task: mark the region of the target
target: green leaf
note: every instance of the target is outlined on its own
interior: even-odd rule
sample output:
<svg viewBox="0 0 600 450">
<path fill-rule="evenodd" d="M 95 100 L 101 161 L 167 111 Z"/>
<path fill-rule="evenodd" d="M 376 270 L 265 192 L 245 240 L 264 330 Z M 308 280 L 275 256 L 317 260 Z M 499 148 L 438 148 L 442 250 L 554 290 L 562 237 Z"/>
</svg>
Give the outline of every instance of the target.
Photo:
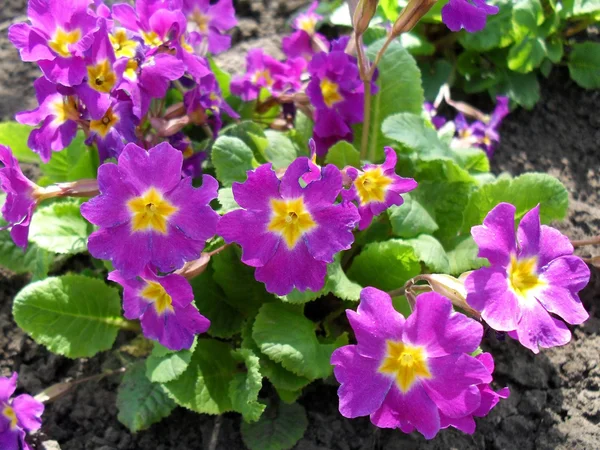
<svg viewBox="0 0 600 450">
<path fill-rule="evenodd" d="M 239 349 L 232 353 L 235 359 L 245 364 L 247 371 L 244 373 L 236 373 L 229 386 L 229 395 L 233 409 L 241 413 L 245 422 L 254 422 L 259 420 L 266 406 L 258 401 L 258 395 L 262 387 L 262 375 L 260 369 L 260 359 L 249 349 Z"/>
<path fill-rule="evenodd" d="M 65 149 L 59 152 L 53 152 L 51 159 L 47 164 L 40 164 L 40 168 L 47 180 L 53 183 L 61 182 L 74 181 L 87 178 L 96 178 L 98 165 L 96 150 L 85 145 L 85 137 L 82 131 L 78 133 L 72 143 Z"/>
<path fill-rule="evenodd" d="M 121 318 L 121 304 L 118 291 L 98 279 L 77 275 L 66 275 L 58 277 L 53 277 L 27 285 L 14 298 L 13 313 L 16 323 L 37 342 L 48 347 L 52 352 L 72 358 L 90 357 L 101 351 L 110 349 L 123 322 Z"/>
<path fill-rule="evenodd" d="M 268 145 L 265 150 L 265 153 L 267 160 L 273 163 L 273 169 L 279 169 L 286 168 L 296 159 L 297 155 L 296 148 L 290 139 L 282 133 L 274 130 L 266 130 L 265 134 L 268 141 Z"/>
<path fill-rule="evenodd" d="M 219 85 L 223 99 L 227 99 L 231 94 L 230 89 L 231 75 L 220 68 L 212 56 L 209 56 L 208 59 L 210 66 L 211 71 L 215 77 Z"/>
<path fill-rule="evenodd" d="M 587 89 L 596 89 L 600 88 L 600 43 L 594 42 L 586 42 L 573 45 L 572 50 L 569 56 L 569 60 L 568 65 L 571 78 L 579 85 Z"/>
<path fill-rule="evenodd" d="M 547 223 L 553 220 L 562 220 L 566 215 L 568 204 L 568 194 L 566 189 L 559 180 L 549 175 L 541 173 L 527 173 L 512 180 L 502 179 L 482 186 L 470 196 L 463 218 L 462 232 L 469 233 L 472 226 L 481 224 L 488 212 L 501 202 L 512 203 L 516 208 L 516 220 L 519 220 L 530 210 L 540 203 L 540 214 L 542 223 Z"/>
<path fill-rule="evenodd" d="M 157 383 L 164 383 L 178 378 L 187 368 L 190 363 L 192 356 L 194 350 L 197 342 L 195 340 L 191 350 L 172 351 L 156 343 L 150 355 L 146 360 L 146 369 L 145 373 L 147 378 L 152 382 Z"/>
<path fill-rule="evenodd" d="M 438 59 L 433 62 L 424 61 L 419 63 L 419 67 L 421 71 L 425 99 L 428 101 L 433 102 L 436 98 L 441 88 L 444 84 L 449 83 L 453 72 L 453 65 L 447 61 L 442 59 Z"/>
<path fill-rule="evenodd" d="M 527 109 L 533 108 L 540 98 L 540 88 L 535 71 L 527 74 L 521 74 L 513 72 L 508 72 L 506 78 L 506 92 L 509 97 L 520 105 Z"/>
<path fill-rule="evenodd" d="M 248 120 L 247 120 L 232 124 L 220 130 L 220 136 L 227 136 L 237 138 L 243 141 L 252 151 L 256 159 L 265 162 L 265 150 L 267 147 L 268 143 L 262 126 L 255 122 Z"/>
<path fill-rule="evenodd" d="M 600 11 L 600 0 L 563 0 L 564 9 L 564 13 L 565 17 L 577 17 L 590 14 L 599 13 Z"/>
<path fill-rule="evenodd" d="M 450 270 L 449 261 L 443 246 L 439 241 L 432 236 L 424 234 L 412 239 L 410 239 L 403 241 L 412 247 L 418 259 L 424 263 L 433 273 L 446 273 Z"/>
<path fill-rule="evenodd" d="M 236 362 L 232 356 L 229 345 L 222 342 L 210 339 L 199 339 L 189 365 L 183 374 L 176 379 L 163 384 L 169 396 L 179 405 L 199 413 L 214 414 L 220 414 L 232 410 L 231 400 L 228 393 L 230 384 L 233 379 L 236 368 Z"/>
<path fill-rule="evenodd" d="M 358 168 L 361 166 L 359 153 L 353 145 L 346 141 L 340 141 L 332 146 L 327 153 L 325 161 L 328 164 L 333 164 L 340 169 L 344 169 L 346 166 L 350 166 Z"/>
<path fill-rule="evenodd" d="M 202 273 L 189 281 L 194 292 L 195 303 L 200 313 L 209 319 L 211 323 L 208 332 L 211 335 L 220 338 L 230 338 L 241 331 L 242 325 L 244 319 L 242 314 L 235 308 L 228 303 L 225 294 L 219 285 L 213 279 L 214 269 L 210 266 Z"/>
<path fill-rule="evenodd" d="M 465 32 L 460 35 L 459 40 L 460 44 L 466 49 L 476 51 L 481 53 L 496 48 L 505 48 L 513 42 L 512 31 L 513 26 L 512 21 L 512 14 L 513 0 L 496 0 L 487 3 L 493 4 L 499 7 L 498 13 L 487 17 L 485 28 L 479 32 L 471 33 Z"/>
<path fill-rule="evenodd" d="M 440 228 L 437 225 L 431 214 L 419 200 L 409 193 L 403 194 L 404 204 L 400 206 L 393 206 L 388 209 L 388 213 L 393 233 L 397 236 L 407 238 L 411 238 L 423 233 L 431 234 Z"/>
<path fill-rule="evenodd" d="M 332 368 L 329 362 L 332 352 L 344 343 L 347 338 L 344 334 L 334 343 L 324 344 L 319 341 L 315 334 L 316 324 L 305 317 L 300 307 L 277 302 L 263 305 L 259 311 L 253 327 L 252 336 L 262 353 L 266 355 L 272 360 L 279 363 L 286 369 L 296 374 L 310 379 L 325 378 L 331 374 Z"/>
<path fill-rule="evenodd" d="M 213 278 L 221 288 L 225 294 L 223 300 L 246 316 L 253 316 L 263 303 L 273 301 L 274 297 L 266 291 L 263 284 L 255 280 L 254 275 L 254 269 L 242 263 L 237 249 L 233 247 L 229 248 L 212 257 L 212 267 L 214 271 Z"/>
<path fill-rule="evenodd" d="M 508 55 L 508 67 L 512 70 L 521 73 L 528 73 L 539 67 L 544 59 L 548 55 L 545 42 L 542 38 L 536 37 L 525 36 L 522 40 L 512 46 Z"/>
<path fill-rule="evenodd" d="M 412 246 L 399 240 L 391 240 L 387 241 L 371 243 L 364 248 L 360 254 L 356 256 L 348 272 L 349 278 L 358 282 L 363 286 L 372 286 L 387 291 L 402 287 L 407 280 L 419 274 L 421 270 L 421 266 Z"/>
<path fill-rule="evenodd" d="M 233 196 L 232 187 L 226 187 L 218 190 L 218 202 L 220 203 L 221 207 L 217 212 L 222 215 L 239 208 L 239 206 L 235 200 Z"/>
<path fill-rule="evenodd" d="M 284 450 L 291 449 L 303 436 L 308 426 L 308 422 L 304 408 L 298 404 L 279 404 L 281 405 L 269 407 L 257 423 L 250 423 L 243 422 L 241 425 L 241 432 L 244 443 L 250 450 Z"/>
<path fill-rule="evenodd" d="M 312 137 L 314 124 L 312 120 L 301 111 L 299 109 L 296 113 L 294 128 L 291 132 L 291 137 L 297 145 L 299 156 L 309 156 L 308 143 Z"/>
<path fill-rule="evenodd" d="M 420 71 L 413 57 L 397 42 L 391 42 L 378 67 L 379 71 L 377 82 L 379 89 L 378 93 L 373 96 L 371 103 L 371 118 L 369 128 L 369 155 L 376 155 L 376 160 L 381 160 L 384 154 L 383 147 L 391 142 L 382 132 L 381 124 L 384 119 L 393 114 L 404 112 L 416 114 L 421 114 L 424 97 L 423 89 L 421 85 Z M 385 39 L 376 42 L 368 47 L 367 56 L 373 61 L 377 52 L 384 44 Z M 362 124 L 358 124 L 355 128 L 355 143 L 360 143 L 362 134 Z"/>
<path fill-rule="evenodd" d="M 431 43 L 424 37 L 412 32 L 407 32 L 400 35 L 400 41 L 402 45 L 411 55 L 418 56 L 427 56 L 435 54 L 435 46 Z"/>
<path fill-rule="evenodd" d="M 212 152 L 212 162 L 216 171 L 217 177 L 222 184 L 226 186 L 231 186 L 233 182 L 242 182 L 246 180 L 247 176 L 247 171 L 253 169 L 254 156 L 252 150 L 240 139 L 227 136 L 220 136 L 213 145 Z"/>
<path fill-rule="evenodd" d="M 463 273 L 470 270 L 474 270 L 487 265 L 487 259 L 477 257 L 479 249 L 471 235 L 464 235 L 462 236 L 458 236 L 449 242 L 446 247 L 449 264 L 449 269 L 448 273 L 452 275 L 458 276 Z"/>
<path fill-rule="evenodd" d="M 338 253 L 335 257 L 334 262 L 328 265 L 328 271 L 326 281 L 325 289 L 329 292 L 333 293 L 336 297 L 346 301 L 358 301 L 360 298 L 360 293 L 362 289 L 362 285 L 350 280 L 344 271 L 341 265 L 341 258 L 342 254 Z"/>
<path fill-rule="evenodd" d="M 119 411 L 117 419 L 134 433 L 148 428 L 153 424 L 170 415 L 176 405 L 165 393 L 163 388 L 160 384 L 154 383 L 146 378 L 144 364 L 141 360 L 128 368 L 118 389 L 116 403 Z"/>
<path fill-rule="evenodd" d="M 80 209 L 81 202 L 77 200 L 67 200 L 54 203 L 38 208 L 32 218 L 30 227 L 29 240 L 41 248 L 48 251 L 61 254 L 75 254 L 87 251 L 87 240 L 92 230 L 92 226 L 81 216 Z"/>
<path fill-rule="evenodd" d="M 20 163 L 41 163 L 41 158 L 28 147 L 28 138 L 33 128 L 29 126 L 20 124 L 16 122 L 11 121 L 0 123 L 0 144 L 11 148 L 13 154 Z"/>
</svg>

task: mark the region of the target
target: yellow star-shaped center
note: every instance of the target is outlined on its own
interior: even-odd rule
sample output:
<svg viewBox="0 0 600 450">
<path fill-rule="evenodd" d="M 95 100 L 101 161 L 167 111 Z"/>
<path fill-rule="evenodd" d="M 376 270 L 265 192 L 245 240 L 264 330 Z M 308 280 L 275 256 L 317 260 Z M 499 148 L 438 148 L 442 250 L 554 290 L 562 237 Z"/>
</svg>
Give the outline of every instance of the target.
<svg viewBox="0 0 600 450">
<path fill-rule="evenodd" d="M 408 391 L 417 379 L 430 379 L 432 376 L 427 365 L 427 359 L 424 351 L 421 347 L 413 346 L 400 342 L 389 340 L 386 342 L 387 348 L 386 354 L 379 368 L 379 372 L 384 374 L 393 376 L 400 391 L 404 393 Z"/>
<path fill-rule="evenodd" d="M 167 234 L 167 219 L 176 212 L 178 208 L 165 199 L 160 192 L 152 187 L 143 194 L 128 201 L 127 205 L 132 215 L 132 220 L 131 227 L 133 232 L 152 230 L 162 234 Z"/>
<path fill-rule="evenodd" d="M 290 200 L 285 200 L 271 199 L 271 205 L 272 213 L 270 222 L 268 225 L 268 230 L 279 234 L 283 237 L 288 249 L 293 249 L 303 234 L 317 226 L 310 213 L 305 206 L 302 197 Z"/>
</svg>

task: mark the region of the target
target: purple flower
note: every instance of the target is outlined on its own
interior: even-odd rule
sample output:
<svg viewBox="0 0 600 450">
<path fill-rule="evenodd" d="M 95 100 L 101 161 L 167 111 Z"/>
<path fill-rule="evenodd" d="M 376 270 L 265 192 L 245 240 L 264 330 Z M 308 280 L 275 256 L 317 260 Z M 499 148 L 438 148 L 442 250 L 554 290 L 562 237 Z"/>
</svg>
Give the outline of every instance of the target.
<svg viewBox="0 0 600 450">
<path fill-rule="evenodd" d="M 0 377 L 0 448 L 3 450 L 32 450 L 25 440 L 26 433 L 38 430 L 41 426 L 41 417 L 44 411 L 44 405 L 29 395 L 23 394 L 11 399 L 11 397 L 16 389 L 18 376 L 15 371 L 10 378 L 4 377 Z"/>
<path fill-rule="evenodd" d="M 326 38 L 316 32 L 316 25 L 323 17 L 315 13 L 319 3 L 315 0 L 306 11 L 298 15 L 294 21 L 292 26 L 296 31 L 289 36 L 282 38 L 282 47 L 285 54 L 289 58 L 303 57 L 309 60 L 319 49 L 319 44 L 324 45 L 328 42 Z"/>
<path fill-rule="evenodd" d="M 124 99 L 119 100 L 113 99 L 113 101 L 103 116 L 97 120 L 90 120 L 89 126 L 90 132 L 90 137 L 87 142 L 89 146 L 92 141 L 96 143 L 98 148 L 100 161 L 104 161 L 109 158 L 117 158 L 126 144 L 136 141 L 135 128 L 138 121 L 133 114 L 131 101 Z"/>
<path fill-rule="evenodd" d="M 443 7 L 441 12 L 443 21 L 448 27 L 452 31 L 456 32 L 463 28 L 468 32 L 475 32 L 480 31 L 485 27 L 487 16 L 497 14 L 498 10 L 498 6 L 488 5 L 485 0 L 451 0 Z"/>
<path fill-rule="evenodd" d="M 508 398 L 510 393 L 508 387 L 503 388 L 497 392 L 492 389 L 489 383 L 482 383 L 477 385 L 481 396 L 481 402 L 479 407 L 469 415 L 459 418 L 451 418 L 442 414 L 440 415 L 441 423 L 441 428 L 446 428 L 451 426 L 469 434 L 473 434 L 476 427 L 474 417 L 486 417 L 492 409 L 496 406 L 500 399 L 504 399 Z M 483 364 L 491 377 L 494 370 L 494 360 L 490 353 L 481 353 L 475 358 Z"/>
<path fill-rule="evenodd" d="M 380 428 L 399 428 L 406 433 L 417 430 L 429 440 L 441 429 L 442 417 L 461 418 L 474 413 L 481 405 L 481 396 L 478 385 L 491 382 L 492 378 L 485 366 L 469 354 L 477 348 L 484 330 L 479 323 L 453 311 L 450 300 L 436 293 L 425 293 L 417 296 L 415 311 L 406 319 L 394 309 L 389 294 L 369 287 L 362 290 L 360 303 L 357 312 L 347 310 L 347 315 L 356 336 L 357 345 L 348 345 L 335 350 L 331 358 L 335 376 L 341 385 L 338 391 L 340 413 L 347 418 L 369 415 L 372 423 Z"/>
<path fill-rule="evenodd" d="M 438 115 L 437 111 L 433 104 L 429 102 L 424 102 L 424 109 L 432 123 L 437 130 L 441 129 L 447 121 L 445 117 Z"/>
<path fill-rule="evenodd" d="M 41 69 L 49 80 L 60 83 L 66 86 L 74 86 L 80 84 L 85 74 L 85 66 L 82 58 L 83 52 L 89 48 L 93 40 L 91 35 L 96 26 L 96 18 L 88 12 L 89 0 L 72 0 L 66 2 L 59 0 L 29 0 L 27 15 L 32 24 L 22 23 L 12 25 L 9 30 L 9 39 L 18 50 L 23 61 L 32 62 L 38 62 Z"/>
<path fill-rule="evenodd" d="M 282 179 L 278 179 L 270 164 L 265 164 L 253 171 L 249 171 L 247 182 L 233 184 L 233 194 L 236 201 L 242 208 L 225 214 L 219 222 L 218 233 L 228 242 L 236 242 L 242 246 L 242 262 L 256 268 L 255 276 L 257 280 L 265 283 L 267 291 L 280 295 L 286 295 L 295 288 L 302 291 L 309 289 L 318 292 L 324 285 L 327 267 L 337 252 L 350 248 L 354 238 L 352 230 L 360 218 L 353 204 L 333 204 L 342 189 L 342 175 L 334 165 L 323 167 L 319 178 L 302 187 L 299 181 L 309 170 L 309 158 L 302 157 L 295 160 L 287 169 Z"/>
<path fill-rule="evenodd" d="M 237 25 L 237 20 L 235 17 L 235 11 L 232 0 L 220 0 L 211 4 L 210 0 L 183 0 L 183 11 L 188 20 L 188 28 L 192 33 L 200 37 L 201 45 L 203 49 L 202 54 L 208 52 L 215 54 L 225 51 L 231 46 L 231 36 L 226 34 L 227 31 Z"/>
<path fill-rule="evenodd" d="M 183 176 L 187 177 L 188 176 L 194 178 L 201 176 L 202 172 L 202 163 L 206 158 L 206 152 L 194 152 L 193 146 L 191 140 L 183 133 L 179 132 L 169 137 L 169 142 L 173 147 L 182 152 L 184 158 L 183 162 L 182 171 Z"/>
<path fill-rule="evenodd" d="M 573 255 L 573 247 L 568 238 L 553 228 L 540 224 L 539 205 L 527 213 L 520 222 L 517 232 L 513 231 L 516 207 L 507 203 L 499 203 L 484 219 L 483 225 L 473 227 L 471 232 L 479 248 L 478 256 L 488 259 L 491 265 L 473 272 L 465 281 L 468 305 L 481 312 L 482 318 L 495 330 L 505 332 L 535 353 L 539 351 L 538 346 L 546 348 L 565 344 L 570 341 L 571 333 L 565 324 L 554 316 L 558 316 L 571 324 L 581 324 L 589 317 L 582 305 L 577 293 L 587 285 L 590 275 L 587 265 L 578 257 Z"/>
<path fill-rule="evenodd" d="M 386 158 L 384 163 L 380 165 L 369 164 L 364 166 L 362 171 L 349 167 L 346 172 L 353 182 L 350 191 L 344 192 L 344 201 L 356 201 L 361 218 L 359 225 L 360 230 L 367 228 L 371 223 L 374 216 L 378 215 L 393 205 L 402 205 L 404 201 L 401 194 L 409 192 L 417 187 L 417 182 L 411 178 L 402 178 L 395 173 L 395 168 L 397 161 L 397 155 L 391 147 L 384 148 Z"/>
<path fill-rule="evenodd" d="M 231 91 L 234 95 L 238 95 L 245 101 L 250 101 L 255 100 L 259 96 L 261 89 L 266 88 L 271 94 L 276 95 L 288 92 L 298 91 L 302 85 L 300 78 L 305 67 L 306 63 L 304 59 L 300 58 L 293 59 L 286 62 L 280 62 L 268 55 L 264 53 L 262 49 L 250 49 L 247 55 L 246 64 L 246 74 L 240 77 L 234 78 L 231 83 Z"/>
<path fill-rule="evenodd" d="M 2 208 L 2 217 L 9 223 L 6 228 L 11 227 L 11 236 L 16 245 L 25 249 L 28 243 L 28 236 L 30 221 L 38 199 L 36 193 L 37 185 L 24 176 L 17 160 L 13 155 L 10 148 L 0 145 L 0 162 L 3 166 L 0 170 L 0 187 L 6 194 L 6 200 Z"/>
<path fill-rule="evenodd" d="M 492 156 L 496 146 L 500 141 L 500 137 L 498 130 L 504 117 L 510 112 L 508 105 L 509 101 L 508 97 L 498 96 L 496 100 L 497 104 L 491 116 L 486 122 L 478 121 L 469 124 L 463 114 L 459 113 L 456 117 L 454 122 L 460 139 L 471 145 L 478 147 L 486 151 L 488 158 Z"/>
<path fill-rule="evenodd" d="M 75 96 L 72 89 L 62 89 L 59 93 L 58 86 L 49 81 L 44 77 L 40 77 L 33 83 L 39 105 L 35 110 L 19 112 L 16 116 L 16 120 L 20 123 L 32 126 L 42 125 L 37 129 L 33 130 L 30 134 L 28 141 L 28 146 L 39 155 L 43 162 L 49 162 L 53 151 L 59 151 L 67 147 L 72 141 L 76 134 L 79 120 L 81 115 L 79 102 Z"/>
<path fill-rule="evenodd" d="M 130 320 L 140 319 L 144 336 L 157 341 L 171 350 L 177 351 L 190 348 L 196 334 L 207 332 L 211 322 L 199 313 L 193 303 L 194 295 L 191 286 L 183 276 L 174 274 L 159 277 L 147 266 L 138 277 L 126 278 L 118 271 L 113 271 L 108 275 L 108 279 L 118 283 L 124 287 L 123 304 L 126 318 Z"/>
<path fill-rule="evenodd" d="M 134 144 L 126 145 L 118 159 L 118 165 L 110 163 L 103 164 L 98 170 L 98 180 L 100 195 L 83 204 L 81 208 L 82 216 L 100 228 L 88 238 L 88 251 L 96 258 L 111 260 L 125 278 L 137 276 L 149 262 L 163 272 L 170 272 L 181 267 L 186 262 L 199 257 L 207 239 L 214 236 L 219 215 L 210 208 L 209 203 L 217 196 L 218 182 L 210 176 L 204 174 L 201 188 L 193 188 L 190 176 L 181 180 L 183 154 L 167 143 L 162 143 L 147 151 Z"/>
<path fill-rule="evenodd" d="M 311 76 L 311 80 L 306 91 L 312 104 L 315 108 L 315 120 L 314 135 L 319 156 L 323 156 L 329 148 L 322 144 L 332 144 L 342 139 L 352 138 L 352 132 L 351 125 L 361 122 L 363 118 L 363 84 L 360 79 L 358 67 L 354 58 L 348 55 L 342 50 L 336 48 L 340 45 L 336 44 L 330 53 L 321 52 L 316 54 L 308 65 L 308 70 Z M 376 92 L 377 88 L 375 84 L 372 84 L 372 91 Z"/>
</svg>

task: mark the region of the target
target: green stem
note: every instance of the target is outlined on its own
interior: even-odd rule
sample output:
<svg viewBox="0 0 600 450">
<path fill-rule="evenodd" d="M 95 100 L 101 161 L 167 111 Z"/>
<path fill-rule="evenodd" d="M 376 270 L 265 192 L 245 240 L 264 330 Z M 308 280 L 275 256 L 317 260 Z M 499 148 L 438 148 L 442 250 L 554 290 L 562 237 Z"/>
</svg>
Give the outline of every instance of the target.
<svg viewBox="0 0 600 450">
<path fill-rule="evenodd" d="M 364 109 L 363 124 L 360 156 L 361 160 L 365 160 L 367 157 L 370 130 L 371 96 L 371 79 L 367 80 L 364 80 Z M 372 154 L 368 156 L 372 159 Z"/>
</svg>

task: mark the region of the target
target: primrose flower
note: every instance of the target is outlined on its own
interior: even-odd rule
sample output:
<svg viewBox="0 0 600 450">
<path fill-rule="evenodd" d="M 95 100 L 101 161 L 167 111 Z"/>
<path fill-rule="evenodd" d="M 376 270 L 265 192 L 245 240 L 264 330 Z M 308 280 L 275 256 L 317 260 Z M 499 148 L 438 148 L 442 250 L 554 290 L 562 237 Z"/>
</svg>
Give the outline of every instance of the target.
<svg viewBox="0 0 600 450">
<path fill-rule="evenodd" d="M 211 4 L 210 0 L 183 0 L 183 11 L 188 20 L 188 30 L 193 34 L 199 36 L 203 50 L 201 54 L 208 52 L 215 54 L 225 51 L 231 46 L 231 36 L 226 34 L 227 31 L 237 25 L 237 20 L 235 16 L 235 11 L 232 0 L 220 0 Z"/>
<path fill-rule="evenodd" d="M 360 230 L 366 229 L 371 224 L 373 217 L 378 215 L 393 205 L 402 205 L 404 201 L 401 194 L 409 192 L 417 187 L 417 182 L 411 178 L 402 178 L 395 173 L 395 168 L 397 161 L 397 155 L 391 147 L 385 147 L 385 162 L 380 165 L 368 164 L 360 171 L 352 167 L 346 168 L 346 173 L 352 180 L 352 188 L 344 194 L 344 200 L 349 201 L 356 201 L 361 218 L 359 225 Z"/>
<path fill-rule="evenodd" d="M 42 76 L 33 83 L 39 105 L 35 110 L 21 112 L 16 115 L 16 119 L 19 123 L 34 126 L 41 124 L 41 126 L 31 132 L 28 141 L 28 146 L 35 152 L 39 154 L 42 161 L 47 163 L 50 159 L 53 151 L 59 151 L 67 147 L 76 136 L 81 107 L 73 89 L 69 88 L 58 90 L 58 86 Z"/>
<path fill-rule="evenodd" d="M 331 144 L 346 137 L 352 137 L 351 125 L 363 121 L 363 84 L 360 79 L 358 67 L 355 59 L 347 54 L 334 43 L 331 53 L 322 52 L 315 54 L 308 66 L 308 71 L 312 77 L 306 92 L 315 109 L 315 120 L 314 135 L 319 156 L 323 156 L 328 148 L 318 144 L 322 139 Z M 376 93 L 377 87 L 373 82 L 372 89 Z"/>
<path fill-rule="evenodd" d="M 171 350 L 177 351 L 190 348 L 196 334 L 207 332 L 211 322 L 200 314 L 193 303 L 194 295 L 189 283 L 182 275 L 172 274 L 160 277 L 156 275 L 154 271 L 147 267 L 137 277 L 127 279 L 118 271 L 113 271 L 108 275 L 108 279 L 118 283 L 124 287 L 123 302 L 125 317 L 130 320 L 140 319 L 144 336 L 157 341 Z"/>
<path fill-rule="evenodd" d="M 68 86 L 75 86 L 81 83 L 86 73 L 85 66 L 82 56 L 92 43 L 93 39 L 91 35 L 96 28 L 96 18 L 90 14 L 88 10 L 91 0 L 70 0 L 66 5 L 64 1 L 54 0 L 29 0 L 27 15 L 32 24 L 20 23 L 10 26 L 8 35 L 9 39 L 18 50 L 23 61 L 38 63 L 45 76 L 51 81 Z"/>
<path fill-rule="evenodd" d="M 282 48 L 285 55 L 289 58 L 302 57 L 310 59 L 315 52 L 319 50 L 319 42 L 324 46 L 328 42 L 326 38 L 316 32 L 316 24 L 324 18 L 314 12 L 318 6 L 318 2 L 314 1 L 306 11 L 298 15 L 293 22 L 292 26 L 296 31 L 289 36 L 282 38 Z"/>
<path fill-rule="evenodd" d="M 131 143 L 125 146 L 118 159 L 118 165 L 110 163 L 103 164 L 98 170 L 98 182 L 100 194 L 82 205 L 81 212 L 86 219 L 100 228 L 89 237 L 88 248 L 93 257 L 112 261 L 123 277 L 129 278 L 138 275 L 149 262 L 162 272 L 170 272 L 183 266 L 184 262 L 199 258 L 206 240 L 214 235 L 219 215 L 210 208 L 209 203 L 217 196 L 218 182 L 210 176 L 204 174 L 201 188 L 193 188 L 190 176 L 181 180 L 183 154 L 167 143 L 162 143 L 147 151 Z"/>
<path fill-rule="evenodd" d="M 38 197 L 36 193 L 38 186 L 27 178 L 22 172 L 19 165 L 10 148 L 0 145 L 0 163 L 4 164 L 0 169 L 0 187 L 6 194 L 6 199 L 2 209 L 2 217 L 9 223 L 6 228 L 11 227 L 11 236 L 16 245 L 24 249 L 27 248 L 29 227 L 32 215 L 37 203 Z"/>
<path fill-rule="evenodd" d="M 202 163 L 206 158 L 206 152 L 194 152 L 194 150 L 190 138 L 180 131 L 169 137 L 169 143 L 176 149 L 181 151 L 184 157 L 182 171 L 183 176 L 189 176 L 193 178 L 199 177 L 202 173 Z"/>
<path fill-rule="evenodd" d="M 500 137 L 498 130 L 502 121 L 510 111 L 508 97 L 502 96 L 496 98 L 496 106 L 492 114 L 486 122 L 478 121 L 469 124 L 463 114 L 459 113 L 455 119 L 455 123 L 459 138 L 470 145 L 473 145 L 482 149 L 487 153 L 488 157 L 492 156 L 496 146 L 500 141 Z"/>
<path fill-rule="evenodd" d="M 0 448 L 3 450 L 32 450 L 25 440 L 26 433 L 38 430 L 41 426 L 41 417 L 44 411 L 44 405 L 27 394 L 23 394 L 11 399 L 16 389 L 18 376 L 15 371 L 10 378 L 4 377 L 0 377 Z"/>
<path fill-rule="evenodd" d="M 425 102 L 423 106 L 425 111 L 431 122 L 435 128 L 437 130 L 441 129 L 446 122 L 447 122 L 446 118 L 438 114 L 437 110 L 433 104 L 429 102 Z"/>
<path fill-rule="evenodd" d="M 463 28 L 468 32 L 475 32 L 480 31 L 485 27 L 487 16 L 497 14 L 499 9 L 498 6 L 488 5 L 485 0 L 451 0 L 442 8 L 441 12 L 443 21 L 448 27 L 452 31 L 456 32 Z"/>
<path fill-rule="evenodd" d="M 433 292 L 418 295 L 413 313 L 406 319 L 393 308 L 391 299 L 388 293 L 369 287 L 362 290 L 357 312 L 347 309 L 347 315 L 357 339 L 357 345 L 348 345 L 335 350 L 331 358 L 335 376 L 341 385 L 338 391 L 340 413 L 347 418 L 369 415 L 372 423 L 380 428 L 399 428 L 406 433 L 417 430 L 429 440 L 441 429 L 443 416 L 454 419 L 472 415 L 481 405 L 481 395 L 478 385 L 492 382 L 491 374 L 482 363 L 470 355 L 479 345 L 483 332 L 481 324 L 453 311 L 449 299 Z"/>
<path fill-rule="evenodd" d="M 117 100 L 114 99 L 102 117 L 96 120 L 92 119 L 89 124 L 90 138 L 86 141 L 89 145 L 92 141 L 96 143 L 98 148 L 100 161 L 105 161 L 106 159 L 118 157 L 125 144 L 136 141 L 135 128 L 138 121 L 132 112 L 133 107 L 131 101 L 125 99 Z"/>
<path fill-rule="evenodd" d="M 261 89 L 266 88 L 271 94 L 276 95 L 288 92 L 298 91 L 302 85 L 300 78 L 305 67 L 306 63 L 304 59 L 300 58 L 293 59 L 286 62 L 281 62 L 264 53 L 262 49 L 252 49 L 248 51 L 246 62 L 246 74 L 240 77 L 234 78 L 231 83 L 231 92 L 235 95 L 239 96 L 245 101 L 255 100 L 259 96 Z"/>
<path fill-rule="evenodd" d="M 488 213 L 482 225 L 473 227 L 471 233 L 479 248 L 478 256 L 489 259 L 491 266 L 476 270 L 466 278 L 467 304 L 481 312 L 482 318 L 495 330 L 505 332 L 535 353 L 539 351 L 538 346 L 547 348 L 565 344 L 570 341 L 571 334 L 566 325 L 555 316 L 560 317 L 570 324 L 581 324 L 589 317 L 578 298 L 578 292 L 587 285 L 590 275 L 588 267 L 581 259 L 573 254 L 573 247 L 568 238 L 553 228 L 540 224 L 539 205 L 527 213 L 520 222 L 517 232 L 513 231 L 516 207 L 507 203 L 501 203 Z"/>
<path fill-rule="evenodd" d="M 350 248 L 354 238 L 352 231 L 360 216 L 353 204 L 334 204 L 342 188 L 342 175 L 334 165 L 327 165 L 321 171 L 321 176 L 302 188 L 299 181 L 309 170 L 309 158 L 302 157 L 295 160 L 287 169 L 282 179 L 278 179 L 270 164 L 265 164 L 248 173 L 247 182 L 232 184 L 234 199 L 243 209 L 234 210 L 224 215 L 219 222 L 218 233 L 228 242 L 237 242 L 242 248 L 242 262 L 256 268 L 255 278 L 266 284 L 267 291 L 280 295 L 287 295 L 294 287 L 302 291 L 309 289 L 318 292 L 324 285 L 327 267 L 337 252 Z"/>
</svg>

